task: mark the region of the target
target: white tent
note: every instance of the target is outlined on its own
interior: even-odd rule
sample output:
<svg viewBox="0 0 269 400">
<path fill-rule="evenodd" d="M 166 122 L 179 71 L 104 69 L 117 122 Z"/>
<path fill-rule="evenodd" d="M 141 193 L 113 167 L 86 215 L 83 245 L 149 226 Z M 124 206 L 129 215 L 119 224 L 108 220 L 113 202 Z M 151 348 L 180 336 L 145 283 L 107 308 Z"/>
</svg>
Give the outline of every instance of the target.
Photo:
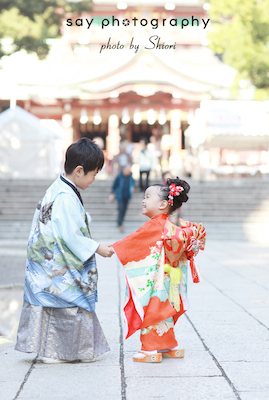
<svg viewBox="0 0 269 400">
<path fill-rule="evenodd" d="M 62 158 L 64 142 L 64 130 L 62 135 L 54 130 L 49 129 L 42 124 L 40 119 L 34 116 L 17 105 L 14 109 L 8 109 L 0 114 L 0 178 L 23 178 L 27 179 L 42 178 L 48 179 L 53 178 L 61 171 L 62 165 Z"/>
<path fill-rule="evenodd" d="M 211 100 L 207 101 L 202 101 L 200 109 L 196 109 L 194 122 L 185 133 L 191 147 L 198 148 L 201 144 L 205 149 L 215 148 L 250 151 L 269 149 L 269 102 L 251 101 L 232 101 Z"/>
</svg>

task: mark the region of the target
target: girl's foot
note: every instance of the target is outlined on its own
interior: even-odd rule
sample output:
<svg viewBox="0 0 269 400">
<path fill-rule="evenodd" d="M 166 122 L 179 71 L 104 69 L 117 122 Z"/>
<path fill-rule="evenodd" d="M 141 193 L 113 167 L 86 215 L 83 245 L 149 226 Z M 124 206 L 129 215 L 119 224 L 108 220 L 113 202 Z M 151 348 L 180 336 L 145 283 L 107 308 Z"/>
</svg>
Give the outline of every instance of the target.
<svg viewBox="0 0 269 400">
<path fill-rule="evenodd" d="M 148 362 L 152 363 L 161 362 L 162 360 L 162 354 L 157 352 L 157 350 L 155 351 L 141 351 L 134 355 L 133 357 L 133 361 L 138 362 Z"/>
<path fill-rule="evenodd" d="M 41 361 L 44 363 L 52 364 L 61 363 L 66 363 L 71 362 L 73 361 L 67 360 L 58 359 L 46 357 L 41 357 Z"/>
<path fill-rule="evenodd" d="M 160 350 L 161 355 L 162 353 L 163 358 L 183 358 L 185 353 L 185 349 L 179 349 L 179 346 L 177 346 L 175 347 L 170 349 Z"/>
<path fill-rule="evenodd" d="M 122 232 L 124 231 L 124 227 L 122 226 L 118 226 L 119 231 Z"/>
</svg>

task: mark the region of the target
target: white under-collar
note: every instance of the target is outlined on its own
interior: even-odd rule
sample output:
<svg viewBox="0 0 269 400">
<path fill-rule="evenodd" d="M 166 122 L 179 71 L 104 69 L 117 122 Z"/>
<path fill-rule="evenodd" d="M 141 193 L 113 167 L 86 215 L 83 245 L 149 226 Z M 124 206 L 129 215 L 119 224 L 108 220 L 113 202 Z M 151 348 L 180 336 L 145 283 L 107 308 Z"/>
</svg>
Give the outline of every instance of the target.
<svg viewBox="0 0 269 400">
<path fill-rule="evenodd" d="M 71 180 L 66 177 L 64 173 L 62 173 L 63 178 L 70 183 L 76 188 L 78 189 L 78 188 Z"/>
</svg>

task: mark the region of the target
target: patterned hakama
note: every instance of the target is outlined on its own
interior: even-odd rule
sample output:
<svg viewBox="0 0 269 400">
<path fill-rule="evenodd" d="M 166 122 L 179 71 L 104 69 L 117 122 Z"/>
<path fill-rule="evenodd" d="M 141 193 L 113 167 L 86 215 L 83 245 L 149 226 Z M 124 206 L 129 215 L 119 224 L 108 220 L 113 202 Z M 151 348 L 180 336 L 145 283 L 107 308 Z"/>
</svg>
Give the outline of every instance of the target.
<svg viewBox="0 0 269 400">
<path fill-rule="evenodd" d="M 15 348 L 16 350 L 29 353 L 36 353 L 40 356 L 59 359 L 70 360 L 93 359 L 109 351 L 109 347 L 95 312 L 89 312 L 79 307 L 63 308 L 51 308 L 32 305 L 24 301 L 23 307 L 18 330 L 17 342 Z"/>
</svg>

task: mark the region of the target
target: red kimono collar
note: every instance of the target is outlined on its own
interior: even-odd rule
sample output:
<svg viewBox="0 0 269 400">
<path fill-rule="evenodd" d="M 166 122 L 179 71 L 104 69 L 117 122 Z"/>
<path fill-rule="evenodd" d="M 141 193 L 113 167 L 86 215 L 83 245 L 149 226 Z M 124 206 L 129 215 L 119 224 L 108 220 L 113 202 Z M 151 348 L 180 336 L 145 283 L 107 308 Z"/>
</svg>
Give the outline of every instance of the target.
<svg viewBox="0 0 269 400">
<path fill-rule="evenodd" d="M 161 213 L 163 214 L 159 214 L 151 218 L 151 220 L 154 220 L 160 222 L 162 224 L 163 222 L 164 224 L 168 217 L 168 214 L 166 213 Z"/>
</svg>

